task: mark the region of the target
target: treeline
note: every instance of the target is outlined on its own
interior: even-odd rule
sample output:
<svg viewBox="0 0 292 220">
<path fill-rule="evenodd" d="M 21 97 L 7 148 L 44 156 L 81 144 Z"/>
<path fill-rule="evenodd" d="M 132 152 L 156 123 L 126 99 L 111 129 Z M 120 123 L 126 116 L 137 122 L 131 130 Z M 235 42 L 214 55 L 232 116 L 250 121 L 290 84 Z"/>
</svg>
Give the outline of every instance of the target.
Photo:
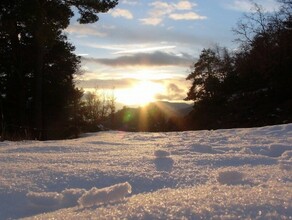
<svg viewBox="0 0 292 220">
<path fill-rule="evenodd" d="M 79 113 L 78 115 L 75 128 L 78 128 L 78 133 L 83 132 L 93 132 L 101 130 L 108 129 L 113 127 L 113 120 L 115 116 L 116 110 L 116 100 L 115 95 L 113 90 L 109 92 L 97 90 L 93 92 L 89 92 L 85 93 L 78 107 Z"/>
<path fill-rule="evenodd" d="M 42 140 L 47 139 L 64 138 L 75 134 L 78 129 L 77 124 L 81 121 L 82 103 L 83 92 L 76 88 L 74 84 L 74 75 L 79 74 L 80 58 L 74 54 L 74 46 L 68 40 L 63 30 L 67 28 L 74 13 L 80 14 L 78 22 L 82 24 L 96 22 L 98 18 L 97 13 L 106 12 L 117 4 L 118 0 L 94 1 L 72 0 L 36 0 L 32 1 L 22 0 L 0 0 L 0 133 L 1 139 L 37 139 Z"/>
<path fill-rule="evenodd" d="M 120 110 L 115 113 L 113 119 L 112 117 L 110 123 L 104 125 L 111 128 L 117 130 L 136 132 L 156 132 L 179 131 L 185 129 L 184 124 L 183 116 L 186 115 L 186 112 L 190 111 L 190 108 L 185 106 L 176 106 L 175 104 L 161 101 L 157 102 L 151 103 L 143 107 L 135 108 L 124 107 Z"/>
<path fill-rule="evenodd" d="M 187 80 L 192 80 L 192 85 L 188 92 L 186 100 L 194 100 L 194 106 L 193 110 L 185 119 L 188 129 L 209 129 L 239 127 L 259 126 L 292 122 L 292 0 L 280 0 L 281 8 L 279 11 L 272 14 L 263 13 L 260 6 L 255 5 L 255 12 L 251 14 L 246 14 L 243 20 L 240 21 L 234 31 L 238 35 L 241 46 L 235 51 L 230 52 L 225 48 L 216 47 L 202 50 L 199 59 L 192 68 L 192 72 L 188 75 Z"/>
</svg>

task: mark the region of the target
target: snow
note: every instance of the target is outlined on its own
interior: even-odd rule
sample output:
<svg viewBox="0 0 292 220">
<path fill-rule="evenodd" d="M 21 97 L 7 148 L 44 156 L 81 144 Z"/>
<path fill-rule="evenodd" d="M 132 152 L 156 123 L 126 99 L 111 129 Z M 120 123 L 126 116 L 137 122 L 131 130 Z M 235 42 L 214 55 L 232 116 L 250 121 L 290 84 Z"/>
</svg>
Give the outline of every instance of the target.
<svg viewBox="0 0 292 220">
<path fill-rule="evenodd" d="M 32 203 L 37 206 L 58 206 L 61 202 L 63 198 L 62 194 L 61 194 L 54 192 L 44 192 L 40 193 L 34 192 L 30 192 L 26 194 L 27 199 Z"/>
<path fill-rule="evenodd" d="M 240 184 L 244 183 L 243 178 L 244 178 L 244 174 L 241 172 L 229 170 L 225 171 L 222 171 L 218 173 L 217 181 L 222 184 L 232 185 L 235 184 Z"/>
<path fill-rule="evenodd" d="M 170 152 L 163 150 L 156 150 L 154 153 L 155 157 L 158 158 L 165 158 L 170 156 Z"/>
<path fill-rule="evenodd" d="M 132 133 L 112 131 L 85 134 L 79 139 L 56 141 L 42 141 L 0 142 L 0 219 L 131 219 L 292 219 L 292 124 L 287 124 L 259 128 L 161 133 Z"/>
<path fill-rule="evenodd" d="M 30 203 L 34 206 L 39 208 L 46 207 L 54 207 L 54 209 L 57 209 L 67 207 L 74 206 L 78 204 L 77 200 L 83 195 L 85 194 L 86 190 L 82 189 L 66 189 L 61 192 L 62 193 L 54 192 L 30 192 L 26 194 L 26 197 Z"/>
<path fill-rule="evenodd" d="M 82 195 L 78 200 L 78 204 L 83 207 L 90 207 L 101 204 L 106 204 L 112 202 L 118 201 L 124 199 L 127 194 L 131 193 L 131 186 L 127 181 L 126 183 L 118 184 L 106 188 L 100 189 L 98 189 L 94 187 L 90 190 Z"/>
</svg>

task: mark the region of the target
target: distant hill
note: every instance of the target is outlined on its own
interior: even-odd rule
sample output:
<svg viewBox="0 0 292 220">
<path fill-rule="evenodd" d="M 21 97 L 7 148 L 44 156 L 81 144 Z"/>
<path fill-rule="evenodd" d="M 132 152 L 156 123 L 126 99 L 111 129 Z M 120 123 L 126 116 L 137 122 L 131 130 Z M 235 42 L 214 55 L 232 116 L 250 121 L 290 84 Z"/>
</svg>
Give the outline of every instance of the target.
<svg viewBox="0 0 292 220">
<path fill-rule="evenodd" d="M 168 131 L 181 130 L 183 123 L 183 119 L 187 114 L 191 112 L 192 106 L 186 103 L 175 103 L 163 101 L 157 101 L 149 104 L 143 107 L 134 108 L 130 107 L 124 107 L 120 110 L 115 113 L 114 118 L 111 122 L 112 126 L 106 126 L 114 129 L 130 131 Z"/>
<path fill-rule="evenodd" d="M 174 102 L 160 101 L 156 101 L 158 102 L 153 102 L 147 105 L 146 107 L 156 106 L 160 108 L 166 115 L 171 117 L 176 116 L 184 116 L 191 112 L 192 109 L 192 105 L 186 103 L 180 102 Z"/>
</svg>

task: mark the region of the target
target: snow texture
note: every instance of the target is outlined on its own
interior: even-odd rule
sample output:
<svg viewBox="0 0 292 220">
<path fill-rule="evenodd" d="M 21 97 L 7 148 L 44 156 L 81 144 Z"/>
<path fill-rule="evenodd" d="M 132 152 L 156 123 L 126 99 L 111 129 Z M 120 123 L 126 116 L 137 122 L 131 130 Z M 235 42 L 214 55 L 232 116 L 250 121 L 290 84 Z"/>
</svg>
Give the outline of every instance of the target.
<svg viewBox="0 0 292 220">
<path fill-rule="evenodd" d="M 235 184 L 239 184 L 243 183 L 244 174 L 240 172 L 236 171 L 231 171 L 227 170 L 229 171 L 222 171 L 218 173 L 218 175 L 217 179 L 219 183 L 224 184 L 231 185 Z"/>
<path fill-rule="evenodd" d="M 101 189 L 93 188 L 81 196 L 78 201 L 78 204 L 83 207 L 89 207 L 101 204 L 106 204 L 112 202 L 118 201 L 123 199 L 132 191 L 131 186 L 128 182 L 120 184 L 113 185 L 113 186 Z"/>
<path fill-rule="evenodd" d="M 78 203 L 78 199 L 87 191 L 84 189 L 66 189 L 62 191 L 62 197 L 63 195 L 62 201 L 62 205 L 63 207 L 67 207 L 76 206 Z"/>
<path fill-rule="evenodd" d="M 62 193 L 54 192 L 30 192 L 26 194 L 28 201 L 36 207 L 54 207 L 55 209 L 74 206 L 78 204 L 77 200 L 87 191 L 83 189 L 66 189 L 61 192 Z"/>
<path fill-rule="evenodd" d="M 125 183 L 117 184 L 112 186 L 100 189 L 94 187 L 88 191 L 84 189 L 64 189 L 61 193 L 53 192 L 30 192 L 26 194 L 28 201 L 37 207 L 53 207 L 56 209 L 74 206 L 78 204 L 83 207 L 89 207 L 102 204 L 106 204 L 112 202 L 118 201 L 124 199 L 131 191 L 131 185 L 127 182 Z"/>
<path fill-rule="evenodd" d="M 211 146 L 199 144 L 196 144 L 192 145 L 193 152 L 194 151 L 200 153 L 211 153 L 215 152 Z"/>
<path fill-rule="evenodd" d="M 37 206 L 57 206 L 62 203 L 63 195 L 58 193 L 52 192 L 46 192 L 40 193 L 34 192 L 30 192 L 26 195 L 28 199 L 28 200 L 32 203 Z"/>
<path fill-rule="evenodd" d="M 132 133 L 112 131 L 85 134 L 78 139 L 55 141 L 40 141 L 0 142 L 0 220 L 13 219 L 137 219 L 292 219 L 292 124 L 284 124 L 257 128 L 175 132 L 163 133 Z"/>
</svg>

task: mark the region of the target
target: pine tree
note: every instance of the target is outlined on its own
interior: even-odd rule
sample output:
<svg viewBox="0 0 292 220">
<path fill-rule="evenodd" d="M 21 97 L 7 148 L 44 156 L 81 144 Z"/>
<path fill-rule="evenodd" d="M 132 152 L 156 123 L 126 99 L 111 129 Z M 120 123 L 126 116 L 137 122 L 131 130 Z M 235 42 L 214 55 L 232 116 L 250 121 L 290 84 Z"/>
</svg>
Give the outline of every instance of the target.
<svg viewBox="0 0 292 220">
<path fill-rule="evenodd" d="M 69 26 L 70 19 L 74 14 L 73 7 L 75 7 L 80 16 L 78 20 L 81 24 L 97 22 L 98 18 L 98 13 L 107 11 L 115 6 L 119 2 L 116 0 L 89 1 L 77 0 L 2 0 L 0 3 L 0 78 L 1 120 L 1 124 L 6 133 L 12 136 L 27 137 L 31 135 L 31 138 L 45 139 L 50 128 L 55 122 L 59 121 L 76 89 L 75 90 L 73 79 L 74 74 L 78 72 L 79 62 L 79 58 L 73 53 L 74 47 L 68 42 L 66 36 L 61 32 Z M 63 115 L 66 122 L 68 115 Z"/>
</svg>

